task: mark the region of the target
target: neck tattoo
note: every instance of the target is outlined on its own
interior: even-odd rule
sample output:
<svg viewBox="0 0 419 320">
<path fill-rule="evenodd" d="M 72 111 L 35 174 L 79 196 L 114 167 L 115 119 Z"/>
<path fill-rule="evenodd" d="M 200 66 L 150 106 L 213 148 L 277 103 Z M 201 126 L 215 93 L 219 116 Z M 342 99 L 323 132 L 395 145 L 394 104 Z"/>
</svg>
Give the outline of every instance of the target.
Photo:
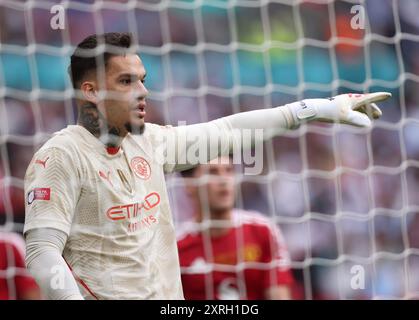
<svg viewBox="0 0 419 320">
<path fill-rule="evenodd" d="M 90 133 L 100 140 L 108 147 L 116 147 L 120 146 L 123 138 L 121 135 L 121 130 L 114 126 L 109 126 L 105 118 L 99 111 L 95 105 L 90 103 L 82 106 L 79 113 L 78 120 L 78 124 L 82 126 L 87 129 Z"/>
</svg>

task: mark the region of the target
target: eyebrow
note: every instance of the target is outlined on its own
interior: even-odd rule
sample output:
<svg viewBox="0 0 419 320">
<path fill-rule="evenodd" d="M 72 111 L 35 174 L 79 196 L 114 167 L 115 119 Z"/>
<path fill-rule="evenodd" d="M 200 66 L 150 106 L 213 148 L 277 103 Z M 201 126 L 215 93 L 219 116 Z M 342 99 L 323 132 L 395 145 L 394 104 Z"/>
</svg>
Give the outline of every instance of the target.
<svg viewBox="0 0 419 320">
<path fill-rule="evenodd" d="M 140 78 L 142 77 L 137 74 L 133 73 L 120 73 L 122 74 L 118 75 L 118 78 L 125 77 L 131 77 Z M 146 77 L 147 73 L 145 72 L 142 78 L 144 79 Z"/>
</svg>

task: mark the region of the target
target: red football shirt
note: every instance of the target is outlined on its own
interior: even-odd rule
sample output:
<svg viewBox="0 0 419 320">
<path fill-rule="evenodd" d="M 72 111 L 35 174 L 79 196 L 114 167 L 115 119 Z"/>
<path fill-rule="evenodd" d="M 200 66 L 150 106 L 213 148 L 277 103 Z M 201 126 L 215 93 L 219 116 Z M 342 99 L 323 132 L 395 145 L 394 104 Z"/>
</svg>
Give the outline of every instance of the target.
<svg viewBox="0 0 419 320">
<path fill-rule="evenodd" d="M 33 278 L 29 276 L 26 269 L 25 269 L 23 240 L 14 234 L 4 233 L 0 233 L 0 300 L 21 299 L 25 298 L 25 292 L 28 290 L 39 289 Z"/>
<path fill-rule="evenodd" d="M 265 290 L 271 286 L 280 285 L 290 285 L 294 282 L 289 265 L 289 256 L 284 243 L 283 238 L 278 228 L 272 227 L 270 221 L 260 214 L 234 210 L 232 220 L 234 224 L 225 234 L 217 237 L 211 237 L 207 234 L 188 230 L 179 237 L 178 246 L 180 262 L 182 269 L 182 282 L 185 299 L 266 299 Z"/>
</svg>

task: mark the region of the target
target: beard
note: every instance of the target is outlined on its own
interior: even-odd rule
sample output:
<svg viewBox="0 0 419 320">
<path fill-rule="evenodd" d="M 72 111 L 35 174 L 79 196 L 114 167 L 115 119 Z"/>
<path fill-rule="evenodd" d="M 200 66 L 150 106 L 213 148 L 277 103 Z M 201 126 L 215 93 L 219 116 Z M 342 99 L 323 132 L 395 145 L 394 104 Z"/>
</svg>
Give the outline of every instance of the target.
<svg viewBox="0 0 419 320">
<path fill-rule="evenodd" d="M 133 127 L 131 123 L 130 122 L 126 122 L 124 126 L 127 131 L 132 134 L 137 135 L 142 135 L 144 133 L 145 129 L 145 123 L 141 124 L 143 125 Z"/>
<path fill-rule="evenodd" d="M 142 135 L 145 129 L 145 124 L 133 126 L 130 122 L 125 123 L 123 127 L 111 126 L 108 125 L 108 127 L 107 131 L 100 135 L 100 140 L 105 144 L 108 146 L 118 146 L 124 138 L 128 132 L 129 133 L 136 135 Z"/>
</svg>

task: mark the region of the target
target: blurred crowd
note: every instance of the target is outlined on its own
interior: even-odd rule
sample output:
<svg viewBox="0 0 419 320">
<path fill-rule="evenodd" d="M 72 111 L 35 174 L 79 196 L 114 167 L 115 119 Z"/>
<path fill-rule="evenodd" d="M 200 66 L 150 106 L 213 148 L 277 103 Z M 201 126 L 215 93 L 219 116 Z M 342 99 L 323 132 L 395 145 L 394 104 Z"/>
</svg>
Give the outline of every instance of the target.
<svg viewBox="0 0 419 320">
<path fill-rule="evenodd" d="M 0 223 L 3 228 L 20 234 L 24 220 L 23 179 L 26 168 L 34 152 L 51 133 L 75 122 L 76 116 L 67 69 L 71 48 L 88 35 L 99 31 L 132 31 L 138 40 L 140 55 L 147 70 L 146 85 L 150 91 L 147 110 L 148 122 L 177 125 L 180 120 L 190 124 L 209 120 L 239 112 L 279 105 L 303 98 L 326 97 L 344 92 L 389 91 L 394 97 L 381 104 L 383 115 L 371 131 L 337 126 L 311 124 L 266 143 L 264 150 L 264 171 L 257 179 L 244 176 L 237 187 L 240 191 L 238 207 L 263 212 L 281 227 L 291 255 L 294 274 L 297 281 L 294 298 L 324 299 L 419 298 L 419 142 L 419 22 L 417 15 L 419 4 L 416 0 L 370 0 L 365 3 L 367 29 L 351 28 L 351 3 L 340 1 L 330 4 L 303 2 L 299 5 L 271 3 L 261 7 L 238 1 L 234 8 L 226 1 L 202 1 L 203 7 L 195 8 L 194 1 L 173 1 L 168 8 L 157 0 L 136 2 L 136 9 L 129 8 L 128 1 L 102 1 L 106 5 L 94 12 L 86 9 L 95 1 L 70 1 L 66 13 L 66 29 L 53 31 L 50 26 L 50 6 L 54 1 L 33 3 L 30 12 L 25 14 L 21 0 L 0 2 Z M 180 175 L 167 177 L 176 224 L 187 221 L 191 215 Z M 351 290 L 351 267 L 360 264 L 366 271 L 366 286 L 364 290 Z"/>
</svg>

